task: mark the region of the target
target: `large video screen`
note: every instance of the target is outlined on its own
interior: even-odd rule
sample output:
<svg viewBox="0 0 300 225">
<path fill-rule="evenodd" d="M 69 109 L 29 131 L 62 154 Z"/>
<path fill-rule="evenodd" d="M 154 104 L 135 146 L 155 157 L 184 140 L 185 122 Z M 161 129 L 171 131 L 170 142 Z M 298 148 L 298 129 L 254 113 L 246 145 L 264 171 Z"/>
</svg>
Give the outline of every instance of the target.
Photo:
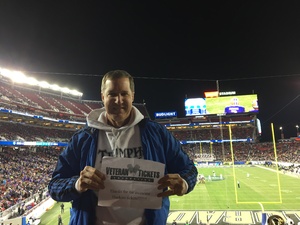
<svg viewBox="0 0 300 225">
<path fill-rule="evenodd" d="M 257 113 L 259 112 L 259 108 L 257 94 L 252 94 L 248 95 L 240 95 L 228 96 L 224 96 L 213 98 L 206 98 L 206 104 L 207 114 L 226 114 L 247 113 Z"/>
<path fill-rule="evenodd" d="M 185 112 L 186 116 L 198 116 L 210 114 L 225 114 L 248 113 L 258 113 L 259 111 L 258 101 L 257 94 L 251 94 L 247 95 L 224 96 L 209 98 L 191 98 L 185 99 Z"/>
<path fill-rule="evenodd" d="M 206 102 L 204 98 L 187 98 L 189 99 L 185 99 L 185 112 L 186 116 L 195 116 L 208 114 L 206 112 Z"/>
</svg>

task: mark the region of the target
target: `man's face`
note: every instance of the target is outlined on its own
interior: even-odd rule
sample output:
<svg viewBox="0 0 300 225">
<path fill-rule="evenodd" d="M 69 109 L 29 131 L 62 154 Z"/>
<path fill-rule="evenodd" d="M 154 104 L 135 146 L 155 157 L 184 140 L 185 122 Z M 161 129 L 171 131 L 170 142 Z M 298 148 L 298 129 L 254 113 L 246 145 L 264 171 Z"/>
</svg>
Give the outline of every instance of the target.
<svg viewBox="0 0 300 225">
<path fill-rule="evenodd" d="M 127 124 L 130 118 L 130 114 L 132 109 L 132 103 L 134 99 L 134 94 L 130 88 L 130 83 L 128 78 L 120 78 L 113 80 L 106 80 L 105 87 L 103 93 L 101 93 L 101 97 L 107 112 L 107 118 L 109 123 L 115 127 L 120 127 Z"/>
</svg>

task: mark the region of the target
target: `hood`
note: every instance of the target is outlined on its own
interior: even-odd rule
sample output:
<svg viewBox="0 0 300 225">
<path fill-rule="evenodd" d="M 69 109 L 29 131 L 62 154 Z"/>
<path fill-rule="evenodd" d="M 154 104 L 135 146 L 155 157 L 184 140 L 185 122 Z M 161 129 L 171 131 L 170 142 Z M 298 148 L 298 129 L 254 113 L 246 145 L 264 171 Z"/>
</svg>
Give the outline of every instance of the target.
<svg viewBox="0 0 300 225">
<path fill-rule="evenodd" d="M 93 110 L 86 116 L 88 126 L 91 127 L 101 130 L 107 131 L 116 130 L 123 130 L 133 126 L 139 123 L 144 117 L 144 115 L 134 106 L 132 106 L 132 110 L 131 117 L 129 123 L 124 126 L 119 128 L 115 128 L 112 126 L 107 124 L 106 113 L 105 107 Z"/>
</svg>

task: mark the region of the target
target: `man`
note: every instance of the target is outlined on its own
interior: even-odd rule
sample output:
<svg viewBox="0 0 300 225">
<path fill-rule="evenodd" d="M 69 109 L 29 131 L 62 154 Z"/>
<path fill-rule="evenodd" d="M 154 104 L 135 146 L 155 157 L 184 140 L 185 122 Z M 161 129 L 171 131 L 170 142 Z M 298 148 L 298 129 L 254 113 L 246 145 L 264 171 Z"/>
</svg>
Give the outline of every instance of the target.
<svg viewBox="0 0 300 225">
<path fill-rule="evenodd" d="M 259 112 L 258 100 L 256 99 L 257 100 L 253 100 L 252 103 L 252 107 L 253 109 L 248 112 Z"/>
<path fill-rule="evenodd" d="M 64 213 L 64 204 L 62 202 L 60 206 L 61 208 L 61 213 Z"/>
<path fill-rule="evenodd" d="M 182 149 L 180 144 L 168 131 L 164 126 L 145 118 L 132 104 L 135 94 L 133 77 L 124 70 L 114 70 L 104 75 L 101 85 L 101 96 L 104 106 L 103 108 L 94 110 L 87 116 L 87 127 L 74 134 L 67 147 L 61 154 L 49 185 L 49 192 L 52 198 L 57 201 L 72 201 L 70 225 L 131 224 L 148 224 L 166 224 L 170 206 L 169 195 L 176 195 L 181 196 L 192 191 L 196 183 L 197 175 L 197 170 L 193 163 Z M 102 207 L 97 205 L 98 199 L 98 191 L 105 188 L 105 175 L 100 171 L 103 156 L 135 158 L 157 161 L 165 164 L 165 174 L 158 182 L 158 189 L 163 191 L 156 196 L 162 199 L 162 207 L 158 209 L 141 209 L 109 207 Z"/>
<path fill-rule="evenodd" d="M 235 97 L 231 99 L 230 104 L 231 102 L 230 106 L 226 106 L 224 110 L 224 111 L 226 114 L 237 113 L 244 113 L 245 111 L 245 107 L 240 105 L 239 104 L 239 99 L 236 97 Z"/>
<path fill-rule="evenodd" d="M 62 219 L 61 215 L 58 215 L 58 225 L 63 225 L 62 220 Z"/>
</svg>

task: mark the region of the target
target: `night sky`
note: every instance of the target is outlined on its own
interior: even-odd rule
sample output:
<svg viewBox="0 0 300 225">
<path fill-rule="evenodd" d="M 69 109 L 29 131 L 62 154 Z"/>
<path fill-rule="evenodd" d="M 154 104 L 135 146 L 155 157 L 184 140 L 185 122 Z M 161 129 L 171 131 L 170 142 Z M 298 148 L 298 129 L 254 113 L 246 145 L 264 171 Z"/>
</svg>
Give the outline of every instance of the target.
<svg viewBox="0 0 300 225">
<path fill-rule="evenodd" d="M 155 117 L 153 112 L 177 111 L 179 117 L 184 117 L 184 97 L 204 97 L 204 91 L 216 91 L 218 81 L 220 91 L 235 91 L 239 94 L 258 94 L 260 109 L 258 117 L 262 122 L 263 140 L 271 139 L 270 124 L 274 123 L 275 134 L 279 138 L 279 127 L 282 126 L 286 137 L 296 136 L 296 124 L 300 125 L 300 7 L 300 1 L 194 1 L 80 1 L 43 1 L 24 1 L 0 0 L 0 66 L 8 69 L 24 71 L 26 75 L 35 77 L 40 80 L 44 80 L 84 92 L 83 99 L 100 100 L 99 91 L 101 76 L 110 70 L 119 69 L 126 70 L 135 77 L 136 85 L 135 103 L 145 102 L 151 117 Z"/>
</svg>

